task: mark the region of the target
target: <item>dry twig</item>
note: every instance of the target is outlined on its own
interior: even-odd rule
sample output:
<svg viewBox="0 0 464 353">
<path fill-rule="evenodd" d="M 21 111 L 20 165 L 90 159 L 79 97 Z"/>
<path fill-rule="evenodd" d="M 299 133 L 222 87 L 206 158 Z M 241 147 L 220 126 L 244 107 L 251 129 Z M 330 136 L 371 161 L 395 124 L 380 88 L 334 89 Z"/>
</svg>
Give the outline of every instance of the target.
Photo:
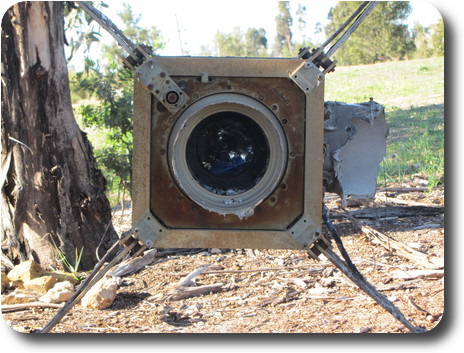
<svg viewBox="0 0 464 353">
<path fill-rule="evenodd" d="M 4 313 L 10 312 L 27 310 L 31 308 L 54 308 L 59 309 L 63 307 L 63 304 L 44 303 L 40 302 L 33 302 L 29 303 L 23 303 L 19 304 L 3 305 L 1 307 L 1 311 Z"/>
<path fill-rule="evenodd" d="M 348 214 L 345 209 L 345 212 L 340 214 L 349 219 L 366 235 L 368 239 L 374 238 L 384 247 L 389 250 L 395 250 L 397 253 L 415 263 L 424 267 L 432 269 L 441 269 L 444 267 L 444 263 L 442 259 L 432 258 L 404 244 L 369 226 L 363 222 Z"/>
</svg>

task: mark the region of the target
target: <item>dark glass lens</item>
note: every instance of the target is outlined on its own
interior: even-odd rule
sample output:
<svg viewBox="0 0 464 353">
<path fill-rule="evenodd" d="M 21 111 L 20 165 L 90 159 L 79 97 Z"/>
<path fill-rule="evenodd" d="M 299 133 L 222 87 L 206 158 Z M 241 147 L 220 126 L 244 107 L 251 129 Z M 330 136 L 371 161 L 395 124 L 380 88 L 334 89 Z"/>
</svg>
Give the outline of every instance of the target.
<svg viewBox="0 0 464 353">
<path fill-rule="evenodd" d="M 269 157 L 269 148 L 267 140 L 261 128 L 250 118 L 242 114 L 234 112 L 220 112 L 203 119 L 193 130 L 187 142 L 186 154 L 188 167 L 196 180 L 206 189 L 219 195 L 232 195 L 244 192 L 256 185 L 265 173 Z"/>
</svg>

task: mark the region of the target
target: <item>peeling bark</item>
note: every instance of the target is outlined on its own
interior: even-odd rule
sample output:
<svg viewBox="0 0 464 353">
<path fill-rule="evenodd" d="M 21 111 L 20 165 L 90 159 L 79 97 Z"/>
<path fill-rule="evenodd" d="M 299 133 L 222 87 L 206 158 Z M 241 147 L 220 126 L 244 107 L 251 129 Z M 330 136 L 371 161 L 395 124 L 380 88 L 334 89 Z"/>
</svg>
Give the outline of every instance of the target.
<svg viewBox="0 0 464 353">
<path fill-rule="evenodd" d="M 85 135 L 78 127 L 73 114 L 70 96 L 67 66 L 64 54 L 64 23 L 62 2 L 21 2 L 11 7 L 5 14 L 2 20 L 1 66 L 2 74 L 2 150 L 1 154 L 2 170 L 1 212 L 2 252 L 15 264 L 31 257 L 45 267 L 59 266 L 55 243 L 72 263 L 77 249 L 85 248 L 81 264 L 86 269 L 91 269 L 97 260 L 95 252 L 111 218 L 110 206 L 105 194 L 105 180 L 101 172 L 96 168 L 90 144 Z M 100 254 L 104 253 L 118 237 L 111 225 L 100 247 Z"/>
</svg>

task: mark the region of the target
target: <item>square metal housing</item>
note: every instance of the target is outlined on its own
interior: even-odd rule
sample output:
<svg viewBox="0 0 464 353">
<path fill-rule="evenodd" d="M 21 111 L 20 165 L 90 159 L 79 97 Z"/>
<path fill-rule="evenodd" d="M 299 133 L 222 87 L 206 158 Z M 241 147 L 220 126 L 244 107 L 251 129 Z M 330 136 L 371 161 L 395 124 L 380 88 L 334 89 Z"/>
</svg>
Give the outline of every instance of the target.
<svg viewBox="0 0 464 353">
<path fill-rule="evenodd" d="M 150 71 L 150 66 L 141 67 L 134 84 L 134 139 L 132 200 L 133 204 L 132 224 L 138 238 L 150 246 L 160 248 L 239 248 L 276 249 L 307 249 L 321 235 L 324 95 L 324 74 L 311 63 L 300 59 L 181 57 L 156 57 L 156 70 Z M 248 97 L 267 107 L 279 122 L 287 140 L 285 170 L 275 189 L 245 217 L 234 214 L 222 214 L 205 209 L 191 199 L 174 180 L 167 156 L 169 138 L 177 121 L 188 108 L 203 98 L 224 93 L 230 93 Z M 180 87 L 188 98 L 186 104 L 174 110 L 168 110 L 155 94 L 157 78 L 150 78 L 150 74 L 158 76 L 165 73 Z M 155 83 L 148 88 L 146 83 L 150 80 Z M 137 80 L 141 75 L 145 80 Z"/>
</svg>

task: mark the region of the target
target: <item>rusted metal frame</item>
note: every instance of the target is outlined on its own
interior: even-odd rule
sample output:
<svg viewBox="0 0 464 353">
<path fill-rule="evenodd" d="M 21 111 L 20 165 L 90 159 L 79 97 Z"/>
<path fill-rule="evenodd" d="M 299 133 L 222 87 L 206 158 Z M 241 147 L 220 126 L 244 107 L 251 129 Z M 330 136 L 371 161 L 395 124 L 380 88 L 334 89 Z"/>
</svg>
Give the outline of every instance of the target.
<svg viewBox="0 0 464 353">
<path fill-rule="evenodd" d="M 135 81 L 142 83 L 147 90 L 156 97 L 158 101 L 162 103 L 167 110 L 174 114 L 178 112 L 190 99 L 190 98 L 177 84 L 170 76 L 168 71 L 159 62 L 158 58 L 152 57 L 143 62 L 138 69 L 137 68 L 134 75 Z"/>
<path fill-rule="evenodd" d="M 242 78 L 211 76 L 212 80 L 205 85 L 200 83 L 198 76 L 175 76 L 182 84 L 189 95 L 195 100 L 217 95 L 226 92 L 232 92 L 255 98 L 270 109 L 274 110 L 275 117 L 282 122 L 282 127 L 285 131 L 289 150 L 287 161 L 287 169 L 279 187 L 256 207 L 254 214 L 239 221 L 236 215 L 230 215 L 224 216 L 214 212 L 207 211 L 188 198 L 172 181 L 169 160 L 164 156 L 169 137 L 176 122 L 175 117 L 166 112 L 159 112 L 157 108 L 159 104 L 154 105 L 154 111 L 152 117 L 153 130 L 157 139 L 152 139 L 151 170 L 152 185 L 160 183 L 166 187 L 151 189 L 151 211 L 156 216 L 169 228 L 223 229 L 241 229 L 256 230 L 260 229 L 275 230 L 283 230 L 292 225 L 303 212 L 304 185 L 304 139 L 306 95 L 297 89 L 293 83 L 287 78 Z M 289 201 L 292 207 L 273 207 L 273 203 L 277 206 Z M 179 214 L 184 215 L 180 219 Z"/>
<path fill-rule="evenodd" d="M 138 237 L 149 245 L 158 247 L 173 246 L 183 246 L 198 247 L 200 241 L 207 239 L 208 244 L 216 242 L 216 247 L 242 247 L 245 240 L 250 247 L 261 248 L 281 248 L 296 249 L 307 248 L 320 234 L 320 224 L 313 224 L 311 220 L 320 219 L 321 211 L 316 205 L 320 205 L 322 200 L 322 191 L 317 190 L 322 183 L 322 162 L 308 168 L 314 170 L 310 178 L 305 178 L 305 191 L 307 198 L 304 214 L 292 228 L 286 231 L 251 231 L 243 230 L 240 235 L 234 230 L 214 230 L 214 240 L 211 235 L 205 235 L 205 230 L 185 229 L 167 229 L 150 213 L 150 185 L 146 183 L 149 179 L 150 167 L 149 148 L 150 144 L 151 118 L 150 110 L 151 104 L 146 103 L 148 95 L 142 94 L 135 101 L 136 112 L 134 131 L 134 139 L 139 141 L 137 145 L 144 145 L 140 149 L 144 155 L 134 159 L 134 169 L 143 172 L 135 179 L 140 183 L 134 191 L 134 199 L 139 201 L 134 205 L 133 222 L 135 229 L 139 229 Z M 256 77 L 256 71 L 252 64 L 244 70 L 234 71 L 234 65 L 223 65 L 231 58 L 210 58 L 161 58 L 160 63 L 167 69 L 177 75 L 195 72 L 191 67 L 198 67 L 198 75 L 200 77 L 206 65 L 209 73 L 242 77 Z M 319 137 L 307 138 L 313 135 L 311 131 L 323 131 L 323 82 L 319 81 L 315 86 L 316 93 L 310 94 L 306 107 L 306 165 L 310 162 L 312 154 L 321 155 L 316 159 L 322 161 L 322 155 L 323 133 Z M 259 74 L 263 77 L 286 77 L 302 64 L 300 59 L 252 59 L 256 67 L 259 63 L 261 68 Z M 308 241 L 301 240 L 307 237 L 308 232 L 313 234 L 315 238 Z M 190 64 L 188 72 L 181 71 Z M 246 60 L 251 63 L 250 59 L 242 59 L 234 58 L 234 60 Z M 140 93 L 137 83 L 136 90 Z M 139 113 L 137 107 L 142 108 Z"/>
<path fill-rule="evenodd" d="M 306 219 L 313 219 L 322 220 L 322 211 L 321 207 L 323 194 L 322 191 L 323 165 L 323 133 L 319 134 L 314 134 L 310 132 L 313 130 L 323 132 L 324 100 L 324 79 L 323 75 L 321 80 L 317 79 L 317 84 L 312 88 L 306 99 L 305 158 L 305 168 L 310 168 L 311 172 L 305 169 L 304 190 L 305 195 L 304 212 L 303 216 L 294 227 L 302 228 L 298 235 L 295 231 L 294 239 L 303 239 L 305 235 L 304 229 L 306 225 Z M 314 236 L 314 241 L 321 237 L 321 233 L 320 228 L 316 229 L 312 229 Z M 308 248 L 311 244 L 307 244 L 303 243 L 304 248 Z M 311 164 L 315 160 L 320 163 Z M 316 68 L 314 69 L 319 72 Z"/>
<path fill-rule="evenodd" d="M 151 127 L 152 94 L 146 90 L 140 82 L 134 81 L 134 114 L 133 135 L 134 141 L 138 141 L 134 145 L 133 151 L 132 188 L 132 199 L 138 201 L 133 203 L 132 208 L 132 223 L 133 225 L 144 215 L 145 211 L 150 209 L 150 179 Z"/>
<path fill-rule="evenodd" d="M 288 78 L 290 72 L 292 72 L 302 64 L 301 60 L 297 58 L 266 58 L 214 57 L 171 57 L 165 56 L 156 58 L 159 64 L 163 66 L 168 72 L 175 72 L 175 76 L 196 76 L 200 77 L 205 71 L 205 67 L 208 68 L 207 73 L 211 76 L 234 77 L 251 77 Z"/>
</svg>

